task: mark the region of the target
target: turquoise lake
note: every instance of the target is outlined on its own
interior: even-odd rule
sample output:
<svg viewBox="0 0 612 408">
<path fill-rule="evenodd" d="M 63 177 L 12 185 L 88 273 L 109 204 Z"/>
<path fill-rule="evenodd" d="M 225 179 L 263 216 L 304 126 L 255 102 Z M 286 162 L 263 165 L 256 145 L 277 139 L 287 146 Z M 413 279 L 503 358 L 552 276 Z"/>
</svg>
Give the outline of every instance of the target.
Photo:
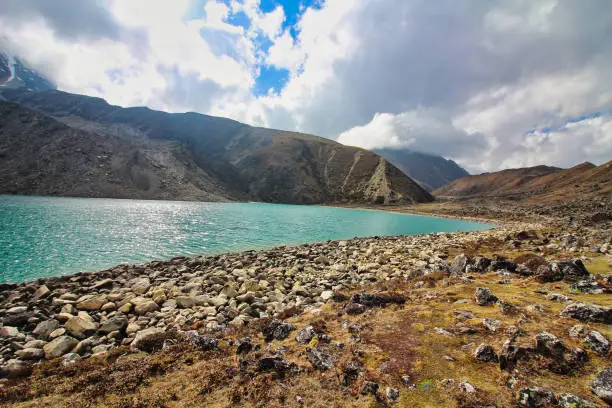
<svg viewBox="0 0 612 408">
<path fill-rule="evenodd" d="M 358 237 L 480 230 L 492 226 L 472 222 L 374 211 L 345 209 L 315 206 L 301 206 L 255 203 L 216 203 L 44 197 L 0 196 L 0 281 L 17 282 L 84 271 L 100 270 L 124 263 L 140 263 L 158 259 L 168 259 L 179 255 L 192 256 L 251 249 L 258 249 L 287 244 L 297 244 Z"/>
</svg>

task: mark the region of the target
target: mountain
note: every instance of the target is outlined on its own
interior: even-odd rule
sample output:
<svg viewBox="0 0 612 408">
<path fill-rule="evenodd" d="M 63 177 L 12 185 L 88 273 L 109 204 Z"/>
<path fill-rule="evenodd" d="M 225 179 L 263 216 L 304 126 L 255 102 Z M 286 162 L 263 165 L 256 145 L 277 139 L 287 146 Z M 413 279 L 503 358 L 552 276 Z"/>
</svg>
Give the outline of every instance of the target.
<svg viewBox="0 0 612 408">
<path fill-rule="evenodd" d="M 18 58 L 0 51 L 0 89 L 5 88 L 21 88 L 32 91 L 37 91 L 52 90 L 56 89 L 55 85 L 41 74 L 29 67 Z"/>
<path fill-rule="evenodd" d="M 22 89 L 0 89 L 0 96 L 27 109 L 27 113 L 13 112 L 12 121 L 2 120 L 3 157 L 19 158 L 22 153 L 24 162 L 39 164 L 41 176 L 33 177 L 27 170 L 29 166 L 14 162 L 4 168 L 12 171 L 11 187 L 2 184 L 0 191 L 14 193 L 176 199 L 256 201 L 303 204 L 324 203 L 391 203 L 432 201 L 431 195 L 389 162 L 372 152 L 342 145 L 334 141 L 310 135 L 248 126 L 237 121 L 194 113 L 171 114 L 142 107 L 124 108 L 110 105 L 101 99 L 55 91 L 28 92 Z M 79 181 L 79 172 L 94 165 L 101 165 L 97 156 L 103 156 L 112 167 L 108 175 L 93 170 L 91 175 Z M 77 154 L 86 156 L 79 171 L 70 164 L 71 156 Z M 62 152 L 67 134 L 71 135 L 70 144 L 72 151 Z M 29 119 L 24 124 L 20 119 L 21 115 Z M 55 187 L 48 192 L 46 182 Z M 42 146 L 37 149 L 26 149 L 30 146 Z M 79 137 L 83 137 L 83 145 L 78 144 Z M 17 109 L 13 104 L 4 109 Z M 47 139 L 51 147 L 43 146 Z M 63 180 L 72 180 L 68 186 Z"/>
<path fill-rule="evenodd" d="M 429 191 L 439 188 L 456 179 L 470 175 L 469 173 L 452 160 L 446 159 L 440 156 L 417 152 L 409 149 L 374 149 L 373 151 L 386 159 L 420 184 Z"/>
<path fill-rule="evenodd" d="M 568 169 L 544 166 L 514 169 L 465 177 L 458 179 L 435 191 L 434 194 L 439 197 L 500 197 L 516 199 L 526 198 L 536 200 L 564 199 L 568 198 L 605 197 L 612 194 L 612 161 L 596 167 L 591 163 L 583 163 Z"/>
</svg>

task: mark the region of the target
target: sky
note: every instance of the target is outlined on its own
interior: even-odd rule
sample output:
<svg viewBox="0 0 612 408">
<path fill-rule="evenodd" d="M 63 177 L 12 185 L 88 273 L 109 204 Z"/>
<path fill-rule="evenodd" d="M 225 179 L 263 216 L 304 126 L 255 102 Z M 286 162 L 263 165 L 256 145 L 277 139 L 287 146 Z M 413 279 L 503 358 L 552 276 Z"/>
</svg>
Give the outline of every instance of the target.
<svg viewBox="0 0 612 408">
<path fill-rule="evenodd" d="M 55 82 L 60 90 L 102 97 L 110 103 L 125 106 L 143 105 L 171 112 L 193 111 L 232 118 L 252 125 L 310 133 L 364 148 L 407 148 L 454 159 L 472 173 L 543 164 L 569 167 L 588 160 L 598 165 L 612 159 L 612 1 L 606 0 L 217 0 L 1 0 L 0 5 L 0 49 L 21 57 Z"/>
</svg>

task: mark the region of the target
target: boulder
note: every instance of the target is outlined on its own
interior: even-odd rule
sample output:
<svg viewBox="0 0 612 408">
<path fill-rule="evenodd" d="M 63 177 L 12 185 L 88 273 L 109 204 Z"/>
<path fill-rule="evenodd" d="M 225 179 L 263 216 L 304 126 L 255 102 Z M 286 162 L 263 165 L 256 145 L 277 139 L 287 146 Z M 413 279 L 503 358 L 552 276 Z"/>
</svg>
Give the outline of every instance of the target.
<svg viewBox="0 0 612 408">
<path fill-rule="evenodd" d="M 306 351 L 308 352 L 306 354 L 308 360 L 315 368 L 319 370 L 324 371 L 332 367 L 334 362 L 334 358 L 330 355 L 322 352 L 316 347 Z"/>
<path fill-rule="evenodd" d="M 451 275 L 456 276 L 462 276 L 466 271 L 469 262 L 469 258 L 464 254 L 460 254 L 455 257 L 452 262 L 450 266 L 450 271 Z"/>
<path fill-rule="evenodd" d="M 563 355 L 566 350 L 566 348 L 562 341 L 554 335 L 548 332 L 541 332 L 536 335 L 535 341 L 535 345 L 536 351 L 543 355 L 558 358 L 563 358 Z"/>
<path fill-rule="evenodd" d="M 375 396 L 377 393 L 379 389 L 379 385 L 375 382 L 371 381 L 365 381 L 362 385 L 360 390 L 360 394 L 363 395 L 371 395 Z"/>
<path fill-rule="evenodd" d="M 267 355 L 262 357 L 258 361 L 257 368 L 259 372 L 270 371 L 276 371 L 277 375 L 283 376 L 288 373 L 292 371 L 297 371 L 297 367 L 295 364 L 288 361 L 277 355 Z"/>
<path fill-rule="evenodd" d="M 475 357 L 477 361 L 486 362 L 497 361 L 498 358 L 493 348 L 489 344 L 481 343 L 476 349 L 474 353 L 474 357 Z"/>
<path fill-rule="evenodd" d="M 558 401 L 559 407 L 564 408 L 598 408 L 598 406 L 580 397 L 568 393 L 564 393 L 559 396 Z"/>
<path fill-rule="evenodd" d="M 44 352 L 42 349 L 38 348 L 23 348 L 25 349 L 18 350 L 14 353 L 19 359 L 24 360 L 40 360 L 44 358 Z"/>
<path fill-rule="evenodd" d="M 563 280 L 569 282 L 576 282 L 583 279 L 587 278 L 591 275 L 583 263 L 580 259 L 569 261 L 562 261 L 557 263 L 563 275 Z"/>
<path fill-rule="evenodd" d="M 604 357 L 608 355 L 610 349 L 610 345 L 608 339 L 600 333 L 596 331 L 592 331 L 585 337 L 584 342 L 586 346 L 594 351 L 598 354 Z"/>
<path fill-rule="evenodd" d="M 149 288 L 150 288 L 151 284 L 149 278 L 143 277 L 141 278 L 135 278 L 129 281 L 128 285 L 134 293 L 138 294 L 139 295 L 146 293 Z"/>
<path fill-rule="evenodd" d="M 351 302 L 363 305 L 367 307 L 384 306 L 391 303 L 400 304 L 406 303 L 404 296 L 395 294 L 370 294 L 363 292 L 358 294 L 354 294 L 351 299 Z"/>
<path fill-rule="evenodd" d="M 152 300 L 148 300 L 135 305 L 134 310 L 135 313 L 141 315 L 159 310 L 159 306 Z"/>
<path fill-rule="evenodd" d="M 90 321 L 77 316 L 70 318 L 65 324 L 64 327 L 69 334 L 74 337 L 80 339 L 86 338 L 95 333 L 98 328 L 97 324 Z"/>
<path fill-rule="evenodd" d="M 4 365 L 0 365 L 0 378 L 6 377 L 10 379 L 26 377 L 32 373 L 32 366 L 26 362 L 21 360 L 13 359 L 9 359 Z"/>
<path fill-rule="evenodd" d="M 120 331 L 124 329 L 128 326 L 128 319 L 123 316 L 115 316 L 102 323 L 98 331 L 103 334 L 107 334 L 116 331 Z"/>
<path fill-rule="evenodd" d="M 564 317 L 570 317 L 578 320 L 585 321 L 602 322 L 600 323 L 612 324 L 612 308 L 603 307 L 598 305 L 574 302 L 570 304 L 559 314 Z"/>
<path fill-rule="evenodd" d="M 152 327 L 152 328 L 145 329 L 138 332 L 135 337 L 131 344 L 131 348 L 136 349 L 143 348 L 144 351 L 149 351 L 148 348 L 149 343 L 158 338 L 166 332 L 166 329 Z"/>
<path fill-rule="evenodd" d="M 521 390 L 518 395 L 518 402 L 519 406 L 533 408 L 543 408 L 551 406 L 557 405 L 557 400 L 553 392 L 547 389 L 536 387 L 532 388 L 526 388 Z"/>
<path fill-rule="evenodd" d="M 76 304 L 77 309 L 81 310 L 92 311 L 98 311 L 103 305 L 107 303 L 106 297 L 91 297 L 91 298 L 84 300 Z"/>
<path fill-rule="evenodd" d="M 0 338 L 9 338 L 16 337 L 20 335 L 20 333 L 17 327 L 6 326 L 2 326 L 1 328 L 0 326 Z"/>
<path fill-rule="evenodd" d="M 269 342 L 273 340 L 283 340 L 287 338 L 291 332 L 297 328 L 294 325 L 286 323 L 280 321 L 276 319 L 272 321 L 262 329 L 262 333 L 266 341 Z"/>
<path fill-rule="evenodd" d="M 309 343 L 316 334 L 313 327 L 314 326 L 308 325 L 298 332 L 296 336 L 296 341 L 301 344 L 305 344 Z"/>
<path fill-rule="evenodd" d="M 40 285 L 42 286 L 38 287 L 32 296 L 33 299 L 38 299 L 46 297 L 50 293 L 50 289 L 45 285 Z"/>
<path fill-rule="evenodd" d="M 70 351 L 79 343 L 78 340 L 72 337 L 64 335 L 57 338 L 46 344 L 43 348 L 45 354 L 45 358 L 49 360 L 55 358 L 62 356 Z"/>
<path fill-rule="evenodd" d="M 497 302 L 498 299 L 489 288 L 483 287 L 478 287 L 475 292 L 475 300 L 478 305 L 483 306 L 491 305 Z"/>
<path fill-rule="evenodd" d="M 591 391 L 600 398 L 608 404 L 612 406 L 612 366 L 608 366 L 597 374 L 597 375 L 590 385 Z"/>
<path fill-rule="evenodd" d="M 528 357 L 529 349 L 519 346 L 515 344 L 513 339 L 508 339 L 503 343 L 499 356 L 499 365 L 501 370 L 513 371 L 519 361 L 524 358 Z"/>
</svg>

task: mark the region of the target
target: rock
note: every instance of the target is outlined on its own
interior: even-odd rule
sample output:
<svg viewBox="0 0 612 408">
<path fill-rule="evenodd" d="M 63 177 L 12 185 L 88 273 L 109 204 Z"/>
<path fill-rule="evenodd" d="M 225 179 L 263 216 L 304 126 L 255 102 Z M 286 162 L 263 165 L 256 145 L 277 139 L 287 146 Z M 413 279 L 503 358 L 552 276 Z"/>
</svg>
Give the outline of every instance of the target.
<svg viewBox="0 0 612 408">
<path fill-rule="evenodd" d="M 141 326 L 135 323 L 129 323 L 127 327 L 126 328 L 126 334 L 130 335 L 131 334 L 135 333 L 141 330 Z"/>
<path fill-rule="evenodd" d="M 236 354 L 246 354 L 253 350 L 253 343 L 252 345 L 251 340 L 248 336 L 244 338 L 238 340 L 238 346 L 236 350 Z"/>
<path fill-rule="evenodd" d="M 569 335 L 572 337 L 585 338 L 588 333 L 588 329 L 585 325 L 577 324 L 579 325 L 574 325 L 569 331 Z"/>
<path fill-rule="evenodd" d="M 309 325 L 300 330 L 296 336 L 296 341 L 301 344 L 305 344 L 309 343 L 316 334 L 314 330 L 313 326 Z"/>
<path fill-rule="evenodd" d="M 139 295 L 143 294 L 147 292 L 151 285 L 149 278 L 144 277 L 142 278 L 137 278 L 130 280 L 128 284 L 131 288 L 134 293 Z"/>
<path fill-rule="evenodd" d="M 78 361 L 81 360 L 81 356 L 75 353 L 67 353 L 67 354 L 63 356 L 62 363 L 63 366 L 69 366 L 74 364 Z"/>
<path fill-rule="evenodd" d="M 496 303 L 498 299 L 489 288 L 483 287 L 478 287 L 475 292 L 475 300 L 478 305 L 483 306 L 490 305 Z"/>
<path fill-rule="evenodd" d="M 390 303 L 401 304 L 405 303 L 405 299 L 403 295 L 389 294 L 370 294 L 363 292 L 358 294 L 354 294 L 351 299 L 351 302 L 363 305 L 367 307 L 384 306 Z"/>
<path fill-rule="evenodd" d="M 535 345 L 536 351 L 546 356 L 549 356 L 557 358 L 563 358 L 563 355 L 566 350 L 566 348 L 562 341 L 554 335 L 548 332 L 541 332 L 536 335 L 535 341 Z"/>
<path fill-rule="evenodd" d="M 250 304 L 254 302 L 255 301 L 255 297 L 253 293 L 254 292 L 248 292 L 241 295 L 236 296 L 235 299 L 239 302 L 244 303 L 248 303 Z"/>
<path fill-rule="evenodd" d="M 342 380 L 343 385 L 347 387 L 351 385 L 355 381 L 356 381 L 358 377 L 362 370 L 358 362 L 354 361 L 349 361 L 343 369 Z"/>
<path fill-rule="evenodd" d="M 31 313 L 27 311 L 22 311 L 11 313 L 7 311 L 2 321 L 3 326 L 12 326 L 19 327 L 25 325 L 31 317 Z M 17 308 L 12 308 L 15 309 Z"/>
<path fill-rule="evenodd" d="M 322 352 L 315 347 L 307 351 L 306 356 L 310 363 L 317 369 L 324 371 L 332 367 L 334 362 L 334 358 L 330 355 Z"/>
<path fill-rule="evenodd" d="M 540 283 L 543 283 L 559 281 L 563 279 L 563 273 L 559 267 L 558 263 L 551 263 L 553 264 L 539 266 L 536 273 L 535 280 Z"/>
<path fill-rule="evenodd" d="M 159 306 L 153 300 L 149 300 L 135 305 L 134 310 L 135 313 L 141 315 L 148 313 L 157 311 L 159 310 Z"/>
<path fill-rule="evenodd" d="M 74 338 L 69 336 L 64 335 L 57 338 L 46 344 L 43 348 L 45 354 L 45 358 L 49 360 L 50 359 L 56 358 L 61 356 L 72 350 L 78 343 L 78 340 Z"/>
<path fill-rule="evenodd" d="M 289 362 L 281 357 L 277 355 L 268 355 L 261 357 L 258 361 L 258 371 L 262 372 L 274 370 L 281 376 L 283 376 L 289 372 L 297 370 L 296 364 Z"/>
<path fill-rule="evenodd" d="M 5 364 L 0 366 L 0 378 L 6 377 L 10 379 L 28 377 L 32 372 L 32 366 L 29 364 L 27 362 L 15 359 L 10 359 Z"/>
<path fill-rule="evenodd" d="M 60 327 L 49 334 L 49 339 L 54 339 L 64 335 L 66 332 L 65 328 L 61 327 Z"/>
<path fill-rule="evenodd" d="M 451 275 L 456 276 L 462 276 L 466 271 L 467 266 L 469 262 L 469 261 L 468 257 L 464 254 L 460 254 L 455 257 L 452 262 L 450 266 L 450 271 Z"/>
<path fill-rule="evenodd" d="M 514 315 L 518 313 L 519 312 L 519 308 L 515 305 L 509 302 L 500 299 L 498 302 L 501 313 L 505 315 Z"/>
<path fill-rule="evenodd" d="M 38 299 L 46 297 L 50 292 L 49 288 L 45 285 L 41 285 L 40 287 L 36 289 L 36 290 L 32 296 L 33 299 Z"/>
<path fill-rule="evenodd" d="M 375 382 L 371 381 L 365 381 L 361 387 L 360 391 L 361 395 L 368 395 L 368 394 L 376 396 L 377 393 L 379 389 L 379 385 Z"/>
<path fill-rule="evenodd" d="M 458 385 L 459 390 L 465 393 L 475 393 L 476 391 L 475 387 L 469 383 L 465 380 L 462 380 Z"/>
<path fill-rule="evenodd" d="M 512 338 L 504 342 L 500 351 L 499 358 L 498 356 L 500 368 L 500 370 L 513 371 L 517 364 L 520 360 L 525 358 L 528 356 L 529 350 L 523 347 L 521 347 L 515 344 Z"/>
<path fill-rule="evenodd" d="M 15 354 L 17 357 L 23 360 L 40 360 L 45 357 L 44 356 L 44 352 L 42 349 L 38 348 L 24 348 L 24 349 L 16 351 Z"/>
<path fill-rule="evenodd" d="M 155 340 L 161 337 L 167 330 L 161 328 L 151 327 L 152 328 L 145 329 L 138 332 L 135 337 L 131 344 L 131 349 L 141 349 L 148 352 L 153 350 L 149 345 Z"/>
<path fill-rule="evenodd" d="M 600 398 L 608 404 L 612 406 L 612 366 L 608 366 L 597 374 L 597 375 L 590 385 L 591 391 Z"/>
<path fill-rule="evenodd" d="M 597 408 L 596 405 L 580 397 L 568 393 L 564 393 L 559 396 L 558 401 L 559 407 L 564 408 Z"/>
<path fill-rule="evenodd" d="M 607 287 L 598 282 L 594 280 L 579 280 L 571 285 L 571 290 L 578 291 L 583 293 L 596 294 L 601 294 L 607 291 Z"/>
<path fill-rule="evenodd" d="M 492 347 L 488 344 L 482 343 L 476 349 L 474 353 L 474 357 L 479 361 L 484 362 L 497 361 L 498 357 Z"/>
<path fill-rule="evenodd" d="M 93 297 L 88 299 L 87 299 L 77 303 L 76 307 L 80 310 L 95 311 L 99 310 L 107 301 L 105 297 Z"/>
<path fill-rule="evenodd" d="M 97 282 L 92 286 L 92 289 L 98 291 L 96 290 L 105 289 L 112 289 L 114 285 L 114 281 L 112 279 L 108 278 Z"/>
<path fill-rule="evenodd" d="M 128 326 L 128 319 L 123 316 L 116 316 L 111 318 L 104 322 L 103 322 L 98 331 L 103 334 L 107 334 L 116 331 L 120 331 L 124 329 Z"/>
<path fill-rule="evenodd" d="M 35 348 L 42 349 L 46 342 L 42 340 L 31 340 L 24 344 L 24 348 Z"/>
<path fill-rule="evenodd" d="M 218 346 L 219 341 L 217 339 L 207 336 L 203 335 L 199 335 L 196 331 L 190 331 L 186 333 L 188 341 L 194 345 L 202 351 L 208 351 L 216 349 Z"/>
<path fill-rule="evenodd" d="M 395 388 L 387 387 L 386 390 L 386 394 L 387 398 L 391 401 L 397 401 L 399 398 L 400 394 L 399 390 Z"/>
<path fill-rule="evenodd" d="M 543 408 L 556 405 L 557 404 L 557 400 L 553 392 L 549 390 L 543 388 L 537 387 L 527 388 L 521 390 L 518 395 L 518 402 L 519 406 L 527 407 L 532 408 Z"/>
<path fill-rule="evenodd" d="M 2 326 L 1 328 L 0 326 L 0 338 L 9 338 L 16 337 L 20 335 L 20 333 L 17 327 L 6 326 Z"/>
<path fill-rule="evenodd" d="M 352 302 L 347 304 L 345 308 L 345 312 L 350 315 L 362 314 L 363 313 L 367 310 L 366 306 L 358 303 L 357 303 Z"/>
<path fill-rule="evenodd" d="M 578 320 L 585 321 L 602 322 L 600 323 L 612 324 L 612 308 L 604 307 L 592 304 L 580 303 L 575 302 L 570 304 L 561 312 L 561 316 L 574 318 Z"/>
<path fill-rule="evenodd" d="M 590 274 L 580 259 L 577 259 L 572 261 L 566 261 L 558 262 L 558 265 L 563 275 L 563 280 L 569 282 L 576 282 L 582 279 L 586 278 L 590 276 Z"/>
<path fill-rule="evenodd" d="M 292 324 L 284 323 L 275 319 L 262 329 L 262 333 L 266 341 L 269 342 L 273 340 L 283 340 L 287 338 L 291 332 L 297 328 Z"/>
<path fill-rule="evenodd" d="M 496 332 L 501 326 L 502 322 L 499 320 L 487 318 L 483 318 L 483 324 L 486 329 L 492 332 Z"/>
<path fill-rule="evenodd" d="M 584 341 L 588 348 L 592 349 L 594 351 L 598 354 L 602 356 L 607 356 L 610 349 L 610 345 L 608 340 L 600 333 L 596 331 L 589 332 Z"/>
<path fill-rule="evenodd" d="M 65 323 L 64 327 L 68 333 L 74 337 L 79 339 L 83 339 L 95 333 L 98 328 L 98 325 L 80 317 L 73 317 Z"/>
<path fill-rule="evenodd" d="M 556 293 L 552 293 L 547 295 L 546 294 L 546 299 L 552 301 L 561 302 L 563 303 L 569 301 L 569 298 L 566 296 L 562 294 Z"/>
<path fill-rule="evenodd" d="M 111 302 L 108 302 L 102 306 L 101 310 L 107 312 L 113 311 L 117 308 L 116 307 L 115 303 Z"/>
<path fill-rule="evenodd" d="M 334 292 L 330 290 L 325 290 L 327 291 L 323 291 L 320 296 L 321 297 L 323 301 L 327 301 L 333 298 L 334 294 Z"/>
</svg>

